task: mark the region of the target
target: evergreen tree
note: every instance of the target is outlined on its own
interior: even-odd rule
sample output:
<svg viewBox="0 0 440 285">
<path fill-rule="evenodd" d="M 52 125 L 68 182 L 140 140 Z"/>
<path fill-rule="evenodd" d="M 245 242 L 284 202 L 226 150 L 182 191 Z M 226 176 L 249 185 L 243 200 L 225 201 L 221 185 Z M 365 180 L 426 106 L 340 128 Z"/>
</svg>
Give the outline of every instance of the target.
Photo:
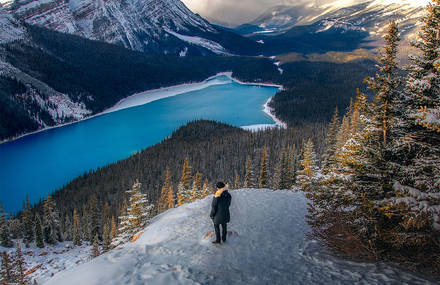
<svg viewBox="0 0 440 285">
<path fill-rule="evenodd" d="M 56 204 L 49 194 L 48 194 L 46 199 L 43 205 L 44 214 L 43 223 L 43 231 L 44 241 L 49 244 L 55 244 L 59 241 L 62 241 L 60 229 L 60 224 L 59 217 L 58 213 L 56 209 Z"/>
<path fill-rule="evenodd" d="M 0 245 L 4 247 L 12 247 L 13 245 L 10 234 L 8 222 L 6 218 L 7 217 L 5 212 L 4 211 L 2 204 L 0 204 Z"/>
<path fill-rule="evenodd" d="M 202 188 L 202 198 L 204 198 L 211 194 L 212 193 L 212 189 L 211 191 L 210 186 L 207 178 L 205 178 Z"/>
<path fill-rule="evenodd" d="M 117 235 L 117 230 L 115 218 L 116 217 L 112 216 L 111 225 L 111 239 L 114 239 Z"/>
<path fill-rule="evenodd" d="M 236 172 L 235 177 L 233 189 L 239 189 L 240 187 L 240 177 Z"/>
<path fill-rule="evenodd" d="M 251 158 L 248 156 L 246 164 L 246 168 L 243 186 L 243 188 L 253 188 L 255 187 L 254 178 L 254 172 Z"/>
<path fill-rule="evenodd" d="M 26 196 L 26 202 L 22 212 L 23 225 L 24 237 L 23 241 L 26 245 L 26 247 L 29 247 L 29 243 L 32 243 L 34 240 L 34 229 L 33 218 L 28 196 Z"/>
<path fill-rule="evenodd" d="M 153 206 L 149 204 L 146 194 L 141 193 L 140 189 L 141 185 L 138 180 L 134 184 L 131 190 L 126 192 L 129 196 L 129 205 L 127 209 L 127 215 L 119 218 L 121 222 L 120 223 L 119 231 L 121 240 L 125 240 L 129 239 L 137 232 L 145 227 L 149 220 L 151 211 Z"/>
<path fill-rule="evenodd" d="M 71 217 L 70 215 L 66 215 L 64 221 L 64 229 L 62 233 L 62 236 L 63 240 L 68 241 L 73 241 L 73 222 L 70 217 Z"/>
<path fill-rule="evenodd" d="M 73 240 L 73 244 L 77 246 L 81 246 L 82 245 L 81 232 L 81 224 L 80 219 L 78 213 L 76 209 L 74 209 L 73 218 Z"/>
<path fill-rule="evenodd" d="M 170 191 L 171 183 L 171 177 L 169 168 L 167 166 L 164 184 L 161 189 L 161 195 L 158 204 L 157 209 L 158 213 L 161 213 L 167 210 L 168 208 L 167 200 L 168 198 L 168 192 Z"/>
<path fill-rule="evenodd" d="M 382 131 L 382 137 L 384 146 L 387 145 L 389 129 L 391 129 L 394 112 L 393 111 L 393 106 L 395 106 L 396 100 L 399 96 L 399 91 L 400 79 L 396 72 L 398 65 L 396 61 L 398 43 L 400 39 L 399 36 L 399 31 L 396 22 L 392 21 L 389 25 L 387 34 L 384 38 L 386 43 L 383 54 L 379 59 L 379 72 L 377 73 L 375 78 L 368 78 L 367 81 L 369 88 L 375 92 L 375 107 L 377 108 L 375 112 L 377 117 L 376 122 L 376 127 Z"/>
<path fill-rule="evenodd" d="M 82 240 L 87 241 L 89 241 L 94 238 L 90 236 L 90 223 L 89 221 L 90 219 L 86 203 L 84 203 L 82 207 L 82 212 L 81 223 L 82 231 L 81 229 L 82 235 Z"/>
<path fill-rule="evenodd" d="M 103 252 L 108 252 L 106 251 L 110 250 L 110 246 L 112 241 L 110 229 L 109 225 L 107 223 L 104 225 L 103 232 Z"/>
<path fill-rule="evenodd" d="M 101 228 L 101 219 L 100 217 L 101 213 L 100 208 L 98 204 L 98 201 L 95 195 L 92 195 L 89 201 L 88 211 L 89 217 L 88 221 L 89 225 L 88 227 L 89 231 L 89 236 L 94 239 L 94 238 L 97 234 L 99 239 L 100 236 Z M 90 242 L 94 242 L 91 238 Z"/>
<path fill-rule="evenodd" d="M 340 123 L 338 109 L 336 108 L 331 122 L 329 125 L 329 129 L 326 140 L 326 151 L 323 156 L 323 160 L 322 169 L 324 174 L 325 174 L 332 170 L 330 169 L 331 165 L 334 165 L 336 157 L 335 156 L 336 152 L 337 136 L 340 125 Z"/>
<path fill-rule="evenodd" d="M 175 201 L 173 189 L 172 185 L 171 185 L 168 190 L 167 195 L 166 203 L 167 207 L 167 209 L 170 209 L 175 207 Z"/>
<path fill-rule="evenodd" d="M 8 253 L 5 251 L 0 253 L 2 258 L 0 273 L 1 278 L 1 284 L 13 284 L 16 280 L 17 279 L 15 273 L 13 269 L 13 262 L 10 257 Z"/>
<path fill-rule="evenodd" d="M 98 234 L 95 234 L 93 241 L 92 257 L 94 257 L 94 258 L 100 255 L 99 245 L 99 241 Z"/>
<path fill-rule="evenodd" d="M 259 188 L 267 188 L 269 179 L 268 176 L 268 164 L 267 151 L 266 147 L 264 147 L 261 159 L 260 166 L 259 184 Z"/>
<path fill-rule="evenodd" d="M 26 269 L 26 265 L 22 252 L 21 247 L 19 242 L 17 242 L 16 253 L 14 265 L 18 284 L 23 285 L 25 285 L 28 281 L 28 277 L 27 279 L 25 275 Z"/>
<path fill-rule="evenodd" d="M 186 203 L 190 202 L 192 198 L 191 187 L 191 179 L 192 177 L 191 172 L 191 168 L 189 164 L 189 159 L 187 156 L 184 161 L 181 178 L 179 183 L 177 187 L 177 201 L 179 206 L 185 203 Z"/>
<path fill-rule="evenodd" d="M 190 200 L 194 201 L 202 197 L 202 175 L 198 172 L 197 172 L 194 179 L 193 183 L 192 192 L 192 199 Z"/>
<path fill-rule="evenodd" d="M 38 248 L 42 248 L 44 247 L 43 234 L 42 232 L 41 221 L 39 216 L 38 213 L 35 217 L 35 235 L 36 245 Z"/>
<path fill-rule="evenodd" d="M 298 183 L 302 186 L 303 191 L 308 192 L 312 192 L 317 182 L 317 174 L 319 170 L 317 166 L 317 161 L 313 142 L 309 139 L 305 145 L 304 143 L 303 150 L 303 158 L 301 161 L 302 170 L 299 171 L 298 176 Z"/>
</svg>

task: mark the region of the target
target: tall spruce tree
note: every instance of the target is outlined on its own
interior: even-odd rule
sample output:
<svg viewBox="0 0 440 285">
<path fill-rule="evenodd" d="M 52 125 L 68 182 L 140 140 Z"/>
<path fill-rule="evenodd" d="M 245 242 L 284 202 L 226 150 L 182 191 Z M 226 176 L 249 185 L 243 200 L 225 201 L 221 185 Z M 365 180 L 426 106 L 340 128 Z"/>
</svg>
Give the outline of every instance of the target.
<svg viewBox="0 0 440 285">
<path fill-rule="evenodd" d="M 297 181 L 302 188 L 305 192 L 312 192 L 317 183 L 317 176 L 319 169 L 317 165 L 317 159 L 316 154 L 314 150 L 314 145 L 310 138 L 303 146 L 303 158 L 301 162 L 302 169 L 298 173 Z"/>
<path fill-rule="evenodd" d="M 382 56 L 379 57 L 379 71 L 374 78 L 369 78 L 366 80 L 370 89 L 374 91 L 375 95 L 375 101 L 376 127 L 382 131 L 382 139 L 385 147 L 387 144 L 389 133 L 393 123 L 392 121 L 395 113 L 393 109 L 399 97 L 399 88 L 401 80 L 397 72 L 398 66 L 396 59 L 398 51 L 399 33 L 398 27 L 395 21 L 391 21 L 388 27 L 387 33 L 384 38 L 386 43 Z"/>
<path fill-rule="evenodd" d="M 74 209 L 73 216 L 73 244 L 77 246 L 81 246 L 82 245 L 81 232 L 81 224 L 80 220 L 79 215 L 76 209 Z"/>
<path fill-rule="evenodd" d="M 248 156 L 246 164 L 245 177 L 244 176 L 243 188 L 253 188 L 255 187 L 254 178 L 254 172 L 251 158 L 252 157 Z"/>
<path fill-rule="evenodd" d="M 29 196 L 26 196 L 26 201 L 25 206 L 22 212 L 23 227 L 24 235 L 23 241 L 26 245 L 26 247 L 30 247 L 28 245 L 34 241 L 34 230 L 33 217 L 29 200 Z"/>
<path fill-rule="evenodd" d="M 186 203 L 190 202 L 192 198 L 191 187 L 192 172 L 191 168 L 189 164 L 189 159 L 190 158 L 186 157 L 183 164 L 181 178 L 177 187 L 177 202 L 179 206 L 185 203 Z"/>
<path fill-rule="evenodd" d="M 126 192 L 129 197 L 129 202 L 126 215 L 119 218 L 120 222 L 119 231 L 119 236 L 122 241 L 125 241 L 133 237 L 132 236 L 145 227 L 149 220 L 153 206 L 149 202 L 146 194 L 141 193 L 141 183 L 137 180 L 133 185 L 131 189 Z"/>
<path fill-rule="evenodd" d="M 59 216 L 58 212 L 56 208 L 56 203 L 48 193 L 46 200 L 44 201 L 43 208 L 44 215 L 43 218 L 43 233 L 44 241 L 49 244 L 56 244 L 57 242 L 62 240 L 60 229 L 60 223 Z"/>
<path fill-rule="evenodd" d="M 39 215 L 37 213 L 35 216 L 35 234 L 36 246 L 39 248 L 43 248 L 44 246 L 44 241 L 42 229 L 41 224 L 41 220 Z"/>
<path fill-rule="evenodd" d="M 97 199 L 95 195 L 92 195 L 88 203 L 88 211 L 89 217 L 88 221 L 89 225 L 88 227 L 89 231 L 90 242 L 93 242 L 95 236 L 98 235 L 98 238 L 100 238 L 101 228 L 101 210 Z"/>
<path fill-rule="evenodd" d="M 336 108 L 331 122 L 329 125 L 329 129 L 326 140 L 326 151 L 323 156 L 322 170 L 324 174 L 326 174 L 331 171 L 331 166 L 335 164 L 335 159 L 337 140 L 337 136 L 340 125 L 340 122 L 338 108 Z"/>
<path fill-rule="evenodd" d="M 191 200 L 194 201 L 198 199 L 202 198 L 202 190 L 203 192 L 202 185 L 202 175 L 198 172 L 197 172 L 194 178 L 192 189 L 192 196 Z"/>
<path fill-rule="evenodd" d="M 267 188 L 268 186 L 269 181 L 268 172 L 268 162 L 267 151 L 266 147 L 264 147 L 261 158 L 260 165 L 259 184 L 259 188 Z"/>
<path fill-rule="evenodd" d="M 1 284 L 11 284 L 15 283 L 17 278 L 13 269 L 14 263 L 13 265 L 13 261 L 9 255 L 6 251 L 0 253 L 2 262 L 1 263 L 0 273 L 1 279 Z"/>
<path fill-rule="evenodd" d="M 0 202 L 0 245 L 4 247 L 12 247 L 13 245 L 10 234 L 8 222 L 6 213 L 5 213 L 2 205 Z"/>
<path fill-rule="evenodd" d="M 25 285 L 29 281 L 25 274 L 26 272 L 26 263 L 24 259 L 20 244 L 18 241 L 16 244 L 16 253 L 14 261 L 14 267 L 16 274 L 16 279 L 17 283 L 21 285 Z"/>
</svg>

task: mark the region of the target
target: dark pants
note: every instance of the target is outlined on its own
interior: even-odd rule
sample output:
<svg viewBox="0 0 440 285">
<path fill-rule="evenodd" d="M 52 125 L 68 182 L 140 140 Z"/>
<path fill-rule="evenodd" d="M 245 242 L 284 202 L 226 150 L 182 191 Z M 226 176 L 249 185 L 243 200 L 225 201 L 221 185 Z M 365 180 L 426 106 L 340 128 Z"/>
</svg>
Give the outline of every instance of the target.
<svg viewBox="0 0 440 285">
<path fill-rule="evenodd" d="M 220 242 L 221 238 L 220 239 L 220 224 L 215 224 L 214 225 L 216 238 L 216 242 Z M 227 224 L 225 223 L 223 224 L 221 224 L 222 226 L 222 241 L 224 242 L 226 241 L 227 233 Z"/>
</svg>

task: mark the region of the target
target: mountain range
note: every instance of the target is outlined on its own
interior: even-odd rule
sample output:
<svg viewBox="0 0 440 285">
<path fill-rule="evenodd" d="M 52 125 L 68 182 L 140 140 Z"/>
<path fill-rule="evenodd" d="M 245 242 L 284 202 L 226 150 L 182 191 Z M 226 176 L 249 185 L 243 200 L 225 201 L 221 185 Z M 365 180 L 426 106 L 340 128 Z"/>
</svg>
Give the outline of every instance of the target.
<svg viewBox="0 0 440 285">
<path fill-rule="evenodd" d="M 303 53 L 310 52 L 345 51 L 357 48 L 375 48 L 381 45 L 388 23 L 393 20 L 397 21 L 403 42 L 402 46 L 407 47 L 410 41 L 416 37 L 417 33 L 418 21 L 424 16 L 424 7 L 419 5 L 417 1 L 407 1 L 379 0 L 361 1 L 340 0 L 336 1 L 320 3 L 316 2 L 287 6 L 274 6 L 253 21 L 235 28 L 235 31 L 257 41 L 264 42 L 264 48 L 265 54 L 276 54 L 290 52 L 299 52 Z"/>
<path fill-rule="evenodd" d="M 134 50 L 138 51 L 177 55 L 243 54 L 256 55 L 259 51 L 259 45 L 253 41 L 212 25 L 201 17 L 191 12 L 181 1 L 171 0 L 71 0 L 17 0 L 4 6 L 16 17 L 28 24 L 42 26 L 52 30 L 76 35 L 91 39 L 119 45 Z"/>
</svg>

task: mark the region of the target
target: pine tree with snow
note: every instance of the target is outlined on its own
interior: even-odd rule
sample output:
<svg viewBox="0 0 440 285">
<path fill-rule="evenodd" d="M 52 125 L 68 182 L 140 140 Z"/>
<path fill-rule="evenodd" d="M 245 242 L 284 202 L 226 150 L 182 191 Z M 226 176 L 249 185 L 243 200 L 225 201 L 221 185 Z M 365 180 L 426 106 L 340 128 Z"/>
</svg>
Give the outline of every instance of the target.
<svg viewBox="0 0 440 285">
<path fill-rule="evenodd" d="M 82 208 L 81 227 L 82 236 L 82 240 L 87 241 L 89 241 L 93 239 L 94 238 L 90 236 L 90 219 L 86 203 L 84 203 Z"/>
<path fill-rule="evenodd" d="M 13 245 L 10 234 L 8 222 L 6 217 L 7 217 L 6 213 L 5 213 L 2 205 L 0 202 L 0 245 L 4 247 L 12 247 Z"/>
<path fill-rule="evenodd" d="M 210 186 L 207 178 L 205 178 L 202 188 L 202 198 L 204 198 L 211 194 L 212 192 L 210 188 Z"/>
<path fill-rule="evenodd" d="M 2 259 L 0 271 L 1 280 L 1 284 L 12 284 L 17 281 L 16 280 L 17 278 L 13 269 L 13 261 L 9 255 L 6 251 L 0 253 Z"/>
<path fill-rule="evenodd" d="M 179 183 L 177 187 L 177 202 L 179 206 L 186 203 L 190 202 L 192 199 L 192 191 L 191 178 L 192 180 L 191 168 L 189 164 L 189 159 L 187 156 L 184 161 L 181 178 Z"/>
<path fill-rule="evenodd" d="M 166 205 L 167 209 L 169 209 L 174 208 L 176 203 L 175 202 L 173 187 L 171 184 L 167 192 Z"/>
<path fill-rule="evenodd" d="M 399 95 L 400 78 L 397 73 L 398 65 L 396 61 L 397 53 L 398 53 L 399 31 L 396 22 L 392 21 L 388 27 L 388 31 L 384 38 L 386 43 L 383 54 L 379 59 L 379 72 L 377 73 L 375 78 L 368 78 L 367 81 L 369 88 L 375 92 L 375 114 L 378 116 L 376 120 L 377 124 L 375 127 L 382 130 L 382 135 L 383 145 L 386 146 L 388 141 L 389 132 L 393 123 L 392 121 L 395 113 L 393 109 L 400 94 Z"/>
<path fill-rule="evenodd" d="M 233 189 L 239 189 L 240 187 L 240 177 L 236 172 L 235 176 L 234 185 L 233 184 Z"/>
<path fill-rule="evenodd" d="M 88 221 L 89 225 L 88 227 L 89 231 L 89 235 L 92 239 L 88 241 L 92 242 L 96 234 L 99 238 L 100 237 L 101 227 L 101 220 L 100 216 L 102 215 L 98 203 L 98 201 L 95 195 L 92 195 L 92 196 L 89 201 L 88 206 L 88 213 L 89 217 Z"/>
<path fill-rule="evenodd" d="M 16 254 L 14 260 L 14 267 L 16 274 L 17 279 L 17 283 L 21 285 L 25 285 L 29 281 L 25 274 L 26 272 L 26 265 L 22 252 L 21 247 L 19 242 L 17 242 L 16 245 Z"/>
<path fill-rule="evenodd" d="M 134 184 L 131 190 L 126 192 L 129 196 L 129 204 L 127 210 L 127 215 L 120 217 L 119 236 L 120 239 L 125 240 L 129 239 L 136 233 L 142 229 L 146 226 L 149 220 L 153 206 L 154 205 L 149 204 L 146 194 L 141 193 L 140 189 L 142 184 L 137 180 Z"/>
<path fill-rule="evenodd" d="M 115 218 L 116 217 L 112 216 L 111 225 L 111 236 L 110 234 L 111 239 L 114 239 L 117 235 L 117 228 Z"/>
<path fill-rule="evenodd" d="M 79 215 L 76 209 L 74 209 L 73 216 L 73 244 L 77 246 L 81 246 L 82 245 L 81 232 L 81 224 L 80 220 Z"/>
<path fill-rule="evenodd" d="M 27 195 L 26 197 L 26 201 L 24 209 L 22 212 L 23 229 L 24 235 L 23 241 L 26 245 L 26 247 L 30 247 L 28 245 L 34 241 L 34 229 L 33 218 L 29 201 L 29 197 Z"/>
<path fill-rule="evenodd" d="M 201 198 L 202 196 L 202 175 L 198 172 L 197 172 L 194 179 L 192 189 L 192 196 L 191 201 L 194 201 Z"/>
<path fill-rule="evenodd" d="M 440 190 L 440 132 L 437 127 L 440 123 L 440 0 L 434 0 L 427 8 L 428 12 L 424 19 L 418 41 L 412 44 L 419 50 L 419 55 L 410 57 L 411 63 L 404 92 L 397 103 L 402 111 L 397 113 L 397 123 L 394 131 L 395 135 L 388 148 L 390 155 L 394 183 L 393 187 L 394 195 L 388 198 L 386 203 L 381 204 L 381 211 L 393 221 L 394 228 L 387 233 L 387 237 L 394 248 L 410 248 L 412 252 L 416 252 L 427 257 L 431 252 L 440 250 L 440 246 L 434 241 L 440 230 L 440 198 L 438 194 Z"/>
<path fill-rule="evenodd" d="M 259 185 L 259 188 L 267 188 L 268 186 L 269 179 L 268 168 L 268 164 L 267 151 L 266 147 L 264 147 L 261 158 L 260 165 Z"/>
<path fill-rule="evenodd" d="M 254 188 L 255 186 L 254 172 L 251 158 L 248 156 L 246 164 L 245 176 L 244 179 L 243 188 Z"/>
<path fill-rule="evenodd" d="M 49 244 L 55 244 L 59 241 L 63 241 L 62 240 L 60 229 L 59 215 L 56 209 L 56 202 L 52 199 L 50 195 L 48 194 L 46 199 L 43 205 L 44 214 L 43 219 L 43 233 L 44 241 Z"/>
<path fill-rule="evenodd" d="M 36 246 L 39 248 L 43 248 L 44 246 L 43 234 L 42 231 L 41 222 L 40 218 L 38 214 L 36 214 L 35 219 L 35 236 Z"/>
<path fill-rule="evenodd" d="M 169 168 L 167 166 L 164 184 L 161 189 L 161 194 L 160 198 L 158 202 L 157 209 L 158 213 L 161 213 L 167 210 L 168 208 L 167 200 L 168 198 L 168 193 L 170 189 L 171 185 L 171 177 Z"/>
<path fill-rule="evenodd" d="M 93 241 L 92 256 L 93 257 L 95 258 L 96 257 L 100 255 L 99 245 L 99 241 L 98 234 L 95 234 Z"/>
<path fill-rule="evenodd" d="M 297 181 L 302 188 L 304 192 L 312 192 L 317 182 L 317 177 L 319 169 L 317 165 L 317 160 L 313 142 L 309 139 L 305 145 L 304 143 L 303 150 L 303 158 L 301 161 L 301 165 L 302 169 L 298 173 Z"/>
<path fill-rule="evenodd" d="M 329 129 L 326 140 L 326 151 L 323 156 L 323 160 L 322 167 L 323 173 L 325 174 L 331 171 L 331 166 L 335 164 L 336 157 L 335 156 L 336 152 L 337 136 L 340 125 L 339 115 L 338 108 L 336 108 L 334 112 L 333 118 L 330 124 L 329 125 Z"/>
<path fill-rule="evenodd" d="M 103 252 L 108 252 L 106 251 L 110 250 L 112 240 L 111 235 L 110 228 L 108 224 L 107 223 L 104 225 L 103 232 L 103 242 L 102 246 Z"/>
</svg>

